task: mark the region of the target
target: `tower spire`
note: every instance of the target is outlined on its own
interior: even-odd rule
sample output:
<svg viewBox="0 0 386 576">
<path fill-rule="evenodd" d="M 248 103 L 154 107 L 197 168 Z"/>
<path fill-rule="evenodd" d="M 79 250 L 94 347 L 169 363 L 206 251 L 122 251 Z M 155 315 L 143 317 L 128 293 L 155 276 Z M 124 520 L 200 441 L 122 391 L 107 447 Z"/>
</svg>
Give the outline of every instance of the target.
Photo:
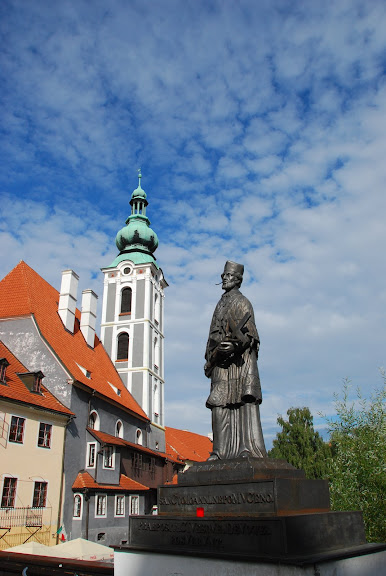
<svg viewBox="0 0 386 576">
<path fill-rule="evenodd" d="M 116 245 L 120 253 L 113 262 L 110 267 L 115 267 L 119 262 L 129 259 L 135 264 L 155 263 L 156 259 L 153 254 L 158 246 L 158 239 L 157 235 L 150 226 L 150 221 L 146 215 L 146 211 L 148 204 L 146 192 L 142 189 L 141 184 L 142 175 L 141 168 L 138 168 L 138 186 L 133 192 L 130 199 L 131 213 L 126 221 L 126 225 L 117 233 L 116 240 Z"/>
</svg>

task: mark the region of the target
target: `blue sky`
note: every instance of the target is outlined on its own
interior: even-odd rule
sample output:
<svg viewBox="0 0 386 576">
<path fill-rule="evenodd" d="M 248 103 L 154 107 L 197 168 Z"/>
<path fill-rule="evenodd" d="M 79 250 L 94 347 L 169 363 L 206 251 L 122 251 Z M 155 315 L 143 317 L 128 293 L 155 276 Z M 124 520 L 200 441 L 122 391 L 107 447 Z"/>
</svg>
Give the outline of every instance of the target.
<svg viewBox="0 0 386 576">
<path fill-rule="evenodd" d="M 198 0 L 126 1 L 3 1 L 0 7 L 1 61 L 0 277 L 23 259 L 58 289 L 62 270 L 71 266 L 80 276 L 80 289 L 92 288 L 102 297 L 102 268 L 116 257 L 115 236 L 128 215 L 130 194 L 137 185 L 136 170 L 141 167 L 149 202 L 148 215 L 161 243 L 155 255 L 168 281 L 166 308 L 166 424 L 206 434 L 210 431 L 210 412 L 204 406 L 210 383 L 203 375 L 203 356 L 211 314 L 222 290 L 217 283 L 226 258 L 242 262 L 246 269 L 243 291 L 253 303 L 261 342 L 259 365 L 263 389 L 262 422 L 268 446 L 277 430 L 276 417 L 292 406 L 309 406 L 319 427 L 323 426 L 317 412 L 333 414 L 333 396 L 346 376 L 367 395 L 382 382 L 378 369 L 385 364 L 386 126 L 386 4 L 382 1 L 202 1 Z"/>
</svg>

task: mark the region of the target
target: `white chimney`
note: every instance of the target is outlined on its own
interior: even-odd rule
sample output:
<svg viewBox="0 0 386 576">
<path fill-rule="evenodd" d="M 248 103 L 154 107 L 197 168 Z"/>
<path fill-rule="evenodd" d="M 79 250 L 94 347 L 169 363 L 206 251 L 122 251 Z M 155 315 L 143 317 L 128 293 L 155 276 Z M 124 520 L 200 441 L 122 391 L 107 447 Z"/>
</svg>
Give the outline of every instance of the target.
<svg viewBox="0 0 386 576">
<path fill-rule="evenodd" d="M 96 319 L 97 309 L 97 301 L 98 297 L 91 289 L 87 289 L 82 292 L 82 302 L 81 315 L 80 328 L 85 339 L 87 343 L 90 347 L 94 348 L 95 332 Z"/>
<path fill-rule="evenodd" d="M 72 333 L 74 333 L 75 314 L 77 298 L 77 293 L 79 278 L 77 274 L 72 270 L 66 270 L 62 272 L 62 279 L 60 292 L 59 305 L 58 311 L 65 328 Z"/>
</svg>

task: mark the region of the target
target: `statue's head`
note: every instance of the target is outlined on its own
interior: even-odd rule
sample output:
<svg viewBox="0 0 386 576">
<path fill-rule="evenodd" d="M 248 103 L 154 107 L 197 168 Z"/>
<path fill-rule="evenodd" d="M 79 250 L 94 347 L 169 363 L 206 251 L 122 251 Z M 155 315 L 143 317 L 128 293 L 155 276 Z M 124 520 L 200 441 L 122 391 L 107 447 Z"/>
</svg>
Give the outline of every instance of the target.
<svg viewBox="0 0 386 576">
<path fill-rule="evenodd" d="M 243 279 L 244 267 L 242 264 L 239 264 L 232 261 L 226 261 L 223 274 L 221 275 L 222 281 L 222 287 L 226 292 L 230 290 L 236 286 L 240 287 Z"/>
</svg>

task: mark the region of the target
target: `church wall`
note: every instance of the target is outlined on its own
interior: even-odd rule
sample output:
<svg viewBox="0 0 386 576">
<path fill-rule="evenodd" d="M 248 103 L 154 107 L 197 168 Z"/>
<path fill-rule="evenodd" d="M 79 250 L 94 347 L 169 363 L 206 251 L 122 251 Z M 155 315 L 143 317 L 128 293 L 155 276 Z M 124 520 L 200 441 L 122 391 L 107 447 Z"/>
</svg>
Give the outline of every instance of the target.
<svg viewBox="0 0 386 576">
<path fill-rule="evenodd" d="M 154 296 L 154 288 L 152 283 L 150 282 L 149 294 L 150 302 L 150 320 L 153 321 L 154 317 L 154 300 L 153 302 Z"/>
<path fill-rule="evenodd" d="M 144 345 L 144 324 L 135 324 L 133 327 L 133 337 L 131 340 L 133 345 L 132 364 L 133 367 L 142 367 L 144 362 L 143 357 L 144 349 L 143 351 Z"/>
<path fill-rule="evenodd" d="M 135 318 L 140 319 L 144 318 L 145 289 L 145 280 L 137 280 L 136 291 L 136 314 Z"/>
<path fill-rule="evenodd" d="M 149 367 L 152 371 L 154 367 L 155 358 L 154 360 L 154 332 L 151 326 L 148 333 L 149 337 Z"/>
<path fill-rule="evenodd" d="M 156 450 L 156 442 L 158 442 L 158 450 L 161 452 L 165 452 L 166 448 L 165 439 L 165 432 L 164 428 L 161 428 L 152 424 L 151 423 L 150 428 L 151 431 L 149 435 L 149 448 Z"/>
<path fill-rule="evenodd" d="M 105 321 L 108 322 L 113 322 L 115 318 L 115 313 L 116 291 L 116 285 L 114 284 L 109 283 L 107 287 L 107 294 L 106 317 Z"/>
<path fill-rule="evenodd" d="M 143 373 L 141 372 L 135 372 L 133 373 L 132 374 L 132 390 L 131 392 L 136 401 L 142 406 L 143 402 Z"/>
<path fill-rule="evenodd" d="M 164 300 L 160 293 L 159 298 L 159 318 L 157 318 L 157 319 L 159 323 L 159 328 L 162 333 L 163 329 L 163 304 Z"/>
<path fill-rule="evenodd" d="M 123 373 L 119 373 L 119 375 L 123 383 L 128 390 L 129 388 L 128 384 L 128 380 L 129 374 L 127 372 L 121 372 Z M 118 368 L 117 365 L 116 368 Z"/>
<path fill-rule="evenodd" d="M 69 376 L 60 364 L 40 335 L 32 317 L 18 318 L 0 321 L 0 338 L 11 351 L 29 371 L 34 371 L 41 370 L 45 376 L 43 383 L 51 393 L 53 393 L 65 406 L 70 408 L 72 387 L 68 383 Z"/>
<path fill-rule="evenodd" d="M 103 344 L 106 351 L 110 357 L 111 359 L 112 353 L 112 345 L 113 331 L 113 327 L 106 327 L 105 329 L 104 340 Z"/>
</svg>

